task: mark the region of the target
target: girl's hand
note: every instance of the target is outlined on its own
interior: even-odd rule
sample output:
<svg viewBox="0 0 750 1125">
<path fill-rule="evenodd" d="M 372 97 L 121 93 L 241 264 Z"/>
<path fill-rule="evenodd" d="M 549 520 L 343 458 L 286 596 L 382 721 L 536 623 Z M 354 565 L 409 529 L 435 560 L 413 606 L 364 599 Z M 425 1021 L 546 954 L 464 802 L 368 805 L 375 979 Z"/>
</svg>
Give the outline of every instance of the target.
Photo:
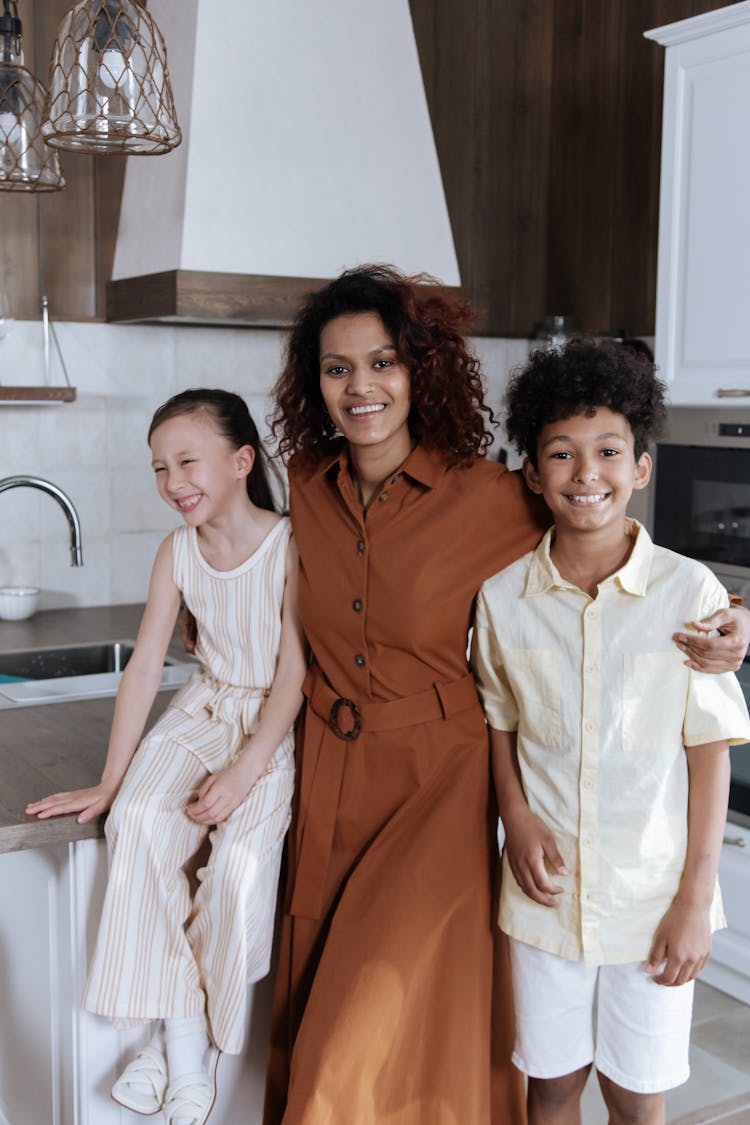
<svg viewBox="0 0 750 1125">
<path fill-rule="evenodd" d="M 265 765 L 256 764 L 249 751 L 245 751 L 237 761 L 209 776 L 197 792 L 195 800 L 187 806 L 186 812 L 194 821 L 205 824 L 218 824 L 228 819 L 235 810 L 245 799 L 265 769 Z"/>
<path fill-rule="evenodd" d="M 658 985 L 677 986 L 694 979 L 703 968 L 711 953 L 711 934 L 708 909 L 694 904 L 683 904 L 675 900 L 657 927 L 650 951 L 646 971 Z"/>
<path fill-rule="evenodd" d="M 81 824 L 89 822 L 109 809 L 116 793 L 117 789 L 100 784 L 87 789 L 54 794 L 26 806 L 25 814 L 42 819 L 79 812 L 77 822 Z"/>
<path fill-rule="evenodd" d="M 569 874 L 551 832 L 539 817 L 526 807 L 509 822 L 503 821 L 506 837 L 505 849 L 511 870 L 518 884 L 528 897 L 545 906 L 557 908 L 556 896 L 563 892 L 563 888 L 549 880 L 545 860 L 550 864 L 558 875 Z"/>
<path fill-rule="evenodd" d="M 685 662 L 686 666 L 700 672 L 717 673 L 736 671 L 741 666 L 750 642 L 750 612 L 742 607 L 730 607 L 719 610 L 701 622 L 691 622 L 692 627 L 706 633 L 718 629 L 720 636 L 708 637 L 685 633 L 676 633 L 673 638 L 679 648 L 688 658 Z"/>
</svg>

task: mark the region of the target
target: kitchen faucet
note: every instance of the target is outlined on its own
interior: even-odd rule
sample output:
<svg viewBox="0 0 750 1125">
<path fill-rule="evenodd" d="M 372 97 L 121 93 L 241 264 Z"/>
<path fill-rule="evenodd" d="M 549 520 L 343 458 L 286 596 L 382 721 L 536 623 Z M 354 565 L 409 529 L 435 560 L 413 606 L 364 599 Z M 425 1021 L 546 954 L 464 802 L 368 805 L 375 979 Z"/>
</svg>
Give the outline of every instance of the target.
<svg viewBox="0 0 750 1125">
<path fill-rule="evenodd" d="M 0 493 L 10 489 L 21 487 L 30 487 L 38 489 L 52 496 L 61 506 L 66 516 L 70 529 L 71 551 L 71 566 L 83 566 L 80 523 L 77 512 L 70 498 L 56 485 L 44 479 L 24 475 L 4 478 L 0 479 Z"/>
</svg>

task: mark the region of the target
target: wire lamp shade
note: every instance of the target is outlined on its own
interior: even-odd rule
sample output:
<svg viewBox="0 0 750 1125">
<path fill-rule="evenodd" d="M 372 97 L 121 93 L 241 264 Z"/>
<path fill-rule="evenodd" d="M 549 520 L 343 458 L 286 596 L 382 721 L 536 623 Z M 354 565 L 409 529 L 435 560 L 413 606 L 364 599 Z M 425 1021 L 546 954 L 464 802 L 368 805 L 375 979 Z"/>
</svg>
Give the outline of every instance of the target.
<svg viewBox="0 0 750 1125">
<path fill-rule="evenodd" d="M 17 3 L 3 0 L 3 12 L 0 18 L 0 190 L 11 191 L 38 192 L 60 190 L 64 185 L 58 154 L 46 144 L 40 132 L 45 96 L 43 87 L 23 64 L 21 45 L 21 23 L 17 15 Z"/>
<path fill-rule="evenodd" d="M 165 43 L 153 19 L 136 0 L 80 0 L 71 7 L 60 24 L 52 52 L 46 120 L 42 123 L 42 134 L 50 145 L 62 149 L 92 153 L 161 154 L 177 146 L 181 139 L 167 67 Z"/>
</svg>

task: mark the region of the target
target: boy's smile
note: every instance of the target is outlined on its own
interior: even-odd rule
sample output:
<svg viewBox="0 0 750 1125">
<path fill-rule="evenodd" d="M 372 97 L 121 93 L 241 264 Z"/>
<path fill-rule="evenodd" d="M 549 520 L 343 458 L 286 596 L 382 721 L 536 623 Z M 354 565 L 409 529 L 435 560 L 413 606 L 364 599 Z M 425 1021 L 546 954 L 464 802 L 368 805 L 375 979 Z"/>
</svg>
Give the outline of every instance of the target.
<svg viewBox="0 0 750 1125">
<path fill-rule="evenodd" d="M 625 416 L 601 405 L 591 417 L 582 414 L 544 425 L 540 431 L 537 446 L 537 467 L 526 461 L 524 471 L 530 488 L 543 496 L 554 517 L 557 530 L 569 529 L 584 533 L 611 529 L 614 535 L 622 535 L 627 505 L 634 490 L 645 488 L 651 475 L 651 458 L 646 452 L 636 461 L 632 430 Z"/>
</svg>

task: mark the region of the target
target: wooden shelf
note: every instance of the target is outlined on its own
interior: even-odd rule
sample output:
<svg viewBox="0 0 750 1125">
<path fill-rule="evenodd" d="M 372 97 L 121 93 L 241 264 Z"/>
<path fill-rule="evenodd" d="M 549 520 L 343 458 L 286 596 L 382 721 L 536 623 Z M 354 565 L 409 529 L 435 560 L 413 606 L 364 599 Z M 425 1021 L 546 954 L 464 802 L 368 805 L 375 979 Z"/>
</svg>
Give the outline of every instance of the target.
<svg viewBox="0 0 750 1125">
<path fill-rule="evenodd" d="M 0 386 L 0 406 L 7 405 L 16 405 L 57 404 L 76 401 L 76 388 L 65 386 Z"/>
</svg>

